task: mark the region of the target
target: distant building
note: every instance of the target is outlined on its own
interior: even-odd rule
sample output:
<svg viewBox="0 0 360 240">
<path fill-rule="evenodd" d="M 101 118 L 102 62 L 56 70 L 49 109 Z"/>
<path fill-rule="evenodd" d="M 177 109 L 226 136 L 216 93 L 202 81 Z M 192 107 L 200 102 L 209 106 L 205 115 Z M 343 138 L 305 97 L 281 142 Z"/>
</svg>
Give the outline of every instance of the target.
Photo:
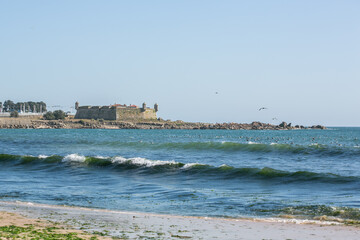
<svg viewBox="0 0 360 240">
<path fill-rule="evenodd" d="M 130 104 L 129 106 L 120 104 L 116 104 L 107 106 L 79 106 L 79 102 L 75 102 L 75 107 L 77 111 L 74 119 L 93 119 L 116 120 L 121 120 L 128 121 L 150 119 L 157 119 L 156 113 L 158 110 L 158 106 L 159 105 L 155 104 L 153 109 L 146 107 L 146 103 L 143 103 L 142 108 L 139 108 L 138 106 Z"/>
</svg>

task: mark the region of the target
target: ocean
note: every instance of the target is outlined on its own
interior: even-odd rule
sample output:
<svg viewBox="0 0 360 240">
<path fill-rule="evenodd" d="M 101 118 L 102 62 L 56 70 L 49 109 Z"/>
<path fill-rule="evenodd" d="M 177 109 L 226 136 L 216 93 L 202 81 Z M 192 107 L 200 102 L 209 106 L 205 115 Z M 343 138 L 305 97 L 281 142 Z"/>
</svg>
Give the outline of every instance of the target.
<svg viewBox="0 0 360 240">
<path fill-rule="evenodd" d="M 202 216 L 232 218 L 255 218 L 336 219 L 360 220 L 360 128 L 339 128 L 335 127 L 325 130 L 253 131 L 243 130 L 141 130 L 65 129 L 0 129 L 0 201 L 15 201 L 127 211 L 133 211 L 191 216 Z"/>
</svg>

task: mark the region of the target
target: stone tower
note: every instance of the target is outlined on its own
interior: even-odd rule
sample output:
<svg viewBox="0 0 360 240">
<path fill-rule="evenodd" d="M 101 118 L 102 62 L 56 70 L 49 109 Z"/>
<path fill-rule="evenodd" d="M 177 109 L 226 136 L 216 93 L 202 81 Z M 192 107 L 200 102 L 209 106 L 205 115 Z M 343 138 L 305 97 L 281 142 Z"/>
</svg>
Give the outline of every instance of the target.
<svg viewBox="0 0 360 240">
<path fill-rule="evenodd" d="M 145 101 L 142 105 L 142 111 L 145 111 L 146 109 L 146 105 Z"/>
<path fill-rule="evenodd" d="M 158 104 L 156 103 L 155 102 L 154 107 L 155 112 L 158 112 Z"/>
</svg>

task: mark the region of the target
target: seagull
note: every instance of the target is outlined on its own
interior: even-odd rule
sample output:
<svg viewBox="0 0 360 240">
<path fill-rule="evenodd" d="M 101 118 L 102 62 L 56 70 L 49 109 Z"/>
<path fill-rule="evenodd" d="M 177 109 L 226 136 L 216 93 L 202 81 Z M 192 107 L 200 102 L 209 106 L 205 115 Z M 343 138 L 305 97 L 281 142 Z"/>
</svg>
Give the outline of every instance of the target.
<svg viewBox="0 0 360 240">
<path fill-rule="evenodd" d="M 215 94 L 218 94 L 218 92 L 215 92 Z"/>
<path fill-rule="evenodd" d="M 275 117 L 273 118 L 271 119 L 273 120 L 277 120 L 277 118 Z"/>
<path fill-rule="evenodd" d="M 259 110 L 259 111 L 267 109 L 266 107 L 261 107 Z"/>
</svg>

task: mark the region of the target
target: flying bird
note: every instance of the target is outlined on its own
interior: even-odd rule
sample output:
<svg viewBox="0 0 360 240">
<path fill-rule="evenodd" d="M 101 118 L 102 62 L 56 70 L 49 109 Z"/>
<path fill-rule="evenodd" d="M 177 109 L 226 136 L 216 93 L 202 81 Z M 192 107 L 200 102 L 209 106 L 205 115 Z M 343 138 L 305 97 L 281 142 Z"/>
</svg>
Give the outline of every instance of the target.
<svg viewBox="0 0 360 240">
<path fill-rule="evenodd" d="M 275 117 L 273 118 L 271 119 L 273 120 L 277 120 L 277 118 Z"/>
<path fill-rule="evenodd" d="M 215 92 L 215 94 L 218 94 L 218 92 Z"/>
<path fill-rule="evenodd" d="M 267 109 L 266 107 L 262 107 L 258 109 L 260 110 L 259 111 Z"/>
</svg>

